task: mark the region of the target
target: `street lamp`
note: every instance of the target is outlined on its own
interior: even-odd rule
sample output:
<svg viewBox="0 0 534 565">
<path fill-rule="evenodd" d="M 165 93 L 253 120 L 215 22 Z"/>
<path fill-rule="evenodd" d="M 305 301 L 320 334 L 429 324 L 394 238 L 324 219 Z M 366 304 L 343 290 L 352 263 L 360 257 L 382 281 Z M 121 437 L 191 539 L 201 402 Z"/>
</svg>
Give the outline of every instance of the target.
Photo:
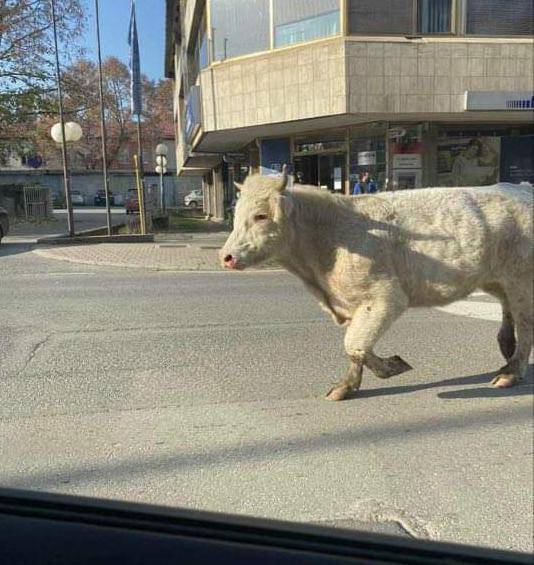
<svg viewBox="0 0 534 565">
<path fill-rule="evenodd" d="M 82 130 L 79 124 L 75 122 L 65 122 L 61 121 L 51 127 L 50 134 L 54 142 L 61 146 L 63 155 L 64 175 L 65 198 L 66 202 L 69 235 L 74 236 L 74 224 L 72 206 L 70 191 L 70 185 L 68 175 L 67 146 L 69 142 L 75 142 L 82 138 Z"/>
<path fill-rule="evenodd" d="M 161 143 L 156 146 L 155 152 L 156 154 L 156 166 L 155 170 L 160 176 L 160 208 L 164 213 L 165 209 L 164 187 L 163 184 L 163 176 L 167 171 L 166 164 L 167 166 L 167 160 L 166 156 L 168 152 L 168 149 L 166 145 Z"/>
</svg>

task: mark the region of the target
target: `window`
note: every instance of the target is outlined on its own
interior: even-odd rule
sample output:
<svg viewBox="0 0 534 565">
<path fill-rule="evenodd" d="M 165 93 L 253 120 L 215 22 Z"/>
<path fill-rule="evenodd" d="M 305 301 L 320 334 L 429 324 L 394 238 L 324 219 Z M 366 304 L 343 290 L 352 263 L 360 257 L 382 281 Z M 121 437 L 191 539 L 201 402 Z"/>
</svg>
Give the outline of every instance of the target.
<svg viewBox="0 0 534 565">
<path fill-rule="evenodd" d="M 286 45 L 309 41 L 319 38 L 338 34 L 340 30 L 340 17 L 339 0 L 294 0 L 290 2 L 286 0 L 274 0 L 273 6 L 274 34 L 274 46 L 278 47 Z"/>
<path fill-rule="evenodd" d="M 265 50 L 270 48 L 270 34 L 269 27 L 270 23 L 269 0 L 212 0 L 211 7 L 211 28 L 214 60 L 220 60 Z"/>
<path fill-rule="evenodd" d="M 534 35 L 534 0 L 468 0 L 467 4 L 466 25 L 466 33 L 473 35 Z"/>
<path fill-rule="evenodd" d="M 451 25 L 452 19 L 452 0 L 419 0 L 418 5 L 418 31 L 423 34 L 451 33 L 452 29 Z"/>
<path fill-rule="evenodd" d="M 209 65 L 208 42 L 205 16 L 204 16 L 199 27 L 197 38 L 195 44 L 195 46 L 190 58 L 191 61 L 190 66 L 191 72 L 188 85 L 194 85 L 198 76 L 199 71 L 205 68 Z"/>
<path fill-rule="evenodd" d="M 409 34 L 413 33 L 413 14 L 414 4 L 413 0 L 348 0 L 349 12 L 349 33 L 370 35 L 375 34 Z"/>
</svg>

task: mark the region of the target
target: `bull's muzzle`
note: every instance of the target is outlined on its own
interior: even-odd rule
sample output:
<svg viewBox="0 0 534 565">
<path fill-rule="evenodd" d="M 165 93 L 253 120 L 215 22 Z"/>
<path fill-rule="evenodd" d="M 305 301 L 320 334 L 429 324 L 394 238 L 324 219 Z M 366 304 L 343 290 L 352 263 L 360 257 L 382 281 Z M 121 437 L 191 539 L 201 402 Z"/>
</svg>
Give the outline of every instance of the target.
<svg viewBox="0 0 534 565">
<path fill-rule="evenodd" d="M 231 254 L 225 254 L 222 260 L 224 267 L 230 269 L 236 269 L 237 267 L 237 260 L 235 256 Z"/>
</svg>

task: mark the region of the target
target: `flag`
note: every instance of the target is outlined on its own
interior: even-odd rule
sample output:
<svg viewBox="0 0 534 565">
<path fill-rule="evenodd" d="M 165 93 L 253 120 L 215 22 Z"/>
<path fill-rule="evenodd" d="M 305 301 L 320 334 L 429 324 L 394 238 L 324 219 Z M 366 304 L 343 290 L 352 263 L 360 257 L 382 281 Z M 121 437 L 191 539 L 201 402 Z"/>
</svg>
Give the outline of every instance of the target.
<svg viewBox="0 0 534 565">
<path fill-rule="evenodd" d="M 135 0 L 132 0 L 131 9 L 131 14 L 129 28 L 128 42 L 130 49 L 130 62 L 129 60 L 130 75 L 131 111 L 139 117 L 142 112 L 142 91 L 140 65 L 138 38 L 136 23 L 135 8 Z"/>
</svg>

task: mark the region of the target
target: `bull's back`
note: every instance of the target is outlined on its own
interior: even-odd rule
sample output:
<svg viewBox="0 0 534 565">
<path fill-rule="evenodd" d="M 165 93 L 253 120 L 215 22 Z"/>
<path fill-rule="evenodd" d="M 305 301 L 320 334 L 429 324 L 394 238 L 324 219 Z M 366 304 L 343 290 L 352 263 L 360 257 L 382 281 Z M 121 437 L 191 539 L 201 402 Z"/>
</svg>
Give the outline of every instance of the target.
<svg viewBox="0 0 534 565">
<path fill-rule="evenodd" d="M 409 193 L 397 193 L 386 196 L 395 217 L 393 239 L 395 263 L 398 276 L 414 306 L 443 304 L 463 297 L 487 282 L 492 276 L 498 278 L 504 273 L 514 271 L 517 276 L 523 276 L 532 266 L 532 212 L 533 188 L 514 185 L 497 185 L 492 187 L 470 188 L 440 188 L 416 190 Z"/>
</svg>

